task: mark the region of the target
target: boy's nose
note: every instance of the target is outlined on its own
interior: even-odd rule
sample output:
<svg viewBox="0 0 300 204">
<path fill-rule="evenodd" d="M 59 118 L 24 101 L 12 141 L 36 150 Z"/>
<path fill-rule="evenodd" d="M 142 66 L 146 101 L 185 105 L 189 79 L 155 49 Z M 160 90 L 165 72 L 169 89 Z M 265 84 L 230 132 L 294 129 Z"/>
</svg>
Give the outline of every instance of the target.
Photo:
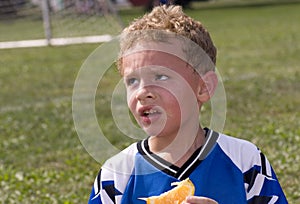
<svg viewBox="0 0 300 204">
<path fill-rule="evenodd" d="M 138 101 L 142 101 L 153 100 L 157 97 L 156 96 L 153 91 L 152 91 L 150 87 L 144 87 L 140 88 L 139 90 L 137 90 L 136 94 L 136 98 Z"/>
</svg>

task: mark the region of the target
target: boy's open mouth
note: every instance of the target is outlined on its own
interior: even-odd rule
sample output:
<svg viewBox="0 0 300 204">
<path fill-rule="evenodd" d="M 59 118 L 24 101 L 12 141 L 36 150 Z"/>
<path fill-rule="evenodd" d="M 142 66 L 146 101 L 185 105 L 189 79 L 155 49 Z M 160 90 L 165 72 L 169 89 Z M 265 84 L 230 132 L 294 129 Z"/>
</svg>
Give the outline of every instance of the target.
<svg viewBox="0 0 300 204">
<path fill-rule="evenodd" d="M 139 117 L 139 121 L 140 121 L 142 126 L 147 125 L 153 124 L 161 119 L 161 118 L 163 111 L 159 106 L 150 105 L 148 106 L 144 106 L 139 108 L 138 111 Z"/>
<path fill-rule="evenodd" d="M 139 115 L 142 117 L 149 117 L 160 114 L 161 113 L 158 109 L 151 107 L 143 107 L 145 108 L 141 108 L 139 111 Z"/>
<path fill-rule="evenodd" d="M 147 110 L 143 111 L 142 116 L 149 116 L 155 114 L 159 113 L 158 112 L 157 110 L 151 109 L 149 110 Z"/>
</svg>

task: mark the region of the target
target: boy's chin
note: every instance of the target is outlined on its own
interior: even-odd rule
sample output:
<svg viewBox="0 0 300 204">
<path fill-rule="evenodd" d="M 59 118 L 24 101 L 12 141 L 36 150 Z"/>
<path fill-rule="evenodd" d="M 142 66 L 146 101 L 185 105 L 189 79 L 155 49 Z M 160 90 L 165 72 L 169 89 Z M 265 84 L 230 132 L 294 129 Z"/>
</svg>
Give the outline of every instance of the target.
<svg viewBox="0 0 300 204">
<path fill-rule="evenodd" d="M 151 130 L 145 129 L 143 129 L 145 133 L 149 136 L 155 136 L 159 134 L 159 132 Z"/>
<path fill-rule="evenodd" d="M 147 127 L 143 127 L 144 132 L 149 136 L 158 136 L 162 134 L 162 129 L 164 128 L 159 127 L 161 128 L 157 127 L 154 127 L 150 125 Z"/>
</svg>

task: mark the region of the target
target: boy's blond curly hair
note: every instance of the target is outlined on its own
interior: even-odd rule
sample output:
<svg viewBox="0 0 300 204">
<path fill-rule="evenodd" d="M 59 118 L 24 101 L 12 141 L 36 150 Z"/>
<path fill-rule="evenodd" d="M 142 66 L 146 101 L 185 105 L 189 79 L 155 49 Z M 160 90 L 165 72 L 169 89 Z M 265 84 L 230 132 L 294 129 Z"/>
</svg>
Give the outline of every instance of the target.
<svg viewBox="0 0 300 204">
<path fill-rule="evenodd" d="M 131 23 L 128 27 L 124 29 L 121 35 L 121 40 L 120 47 L 121 45 L 120 55 L 121 55 L 131 48 L 139 42 L 139 40 L 144 40 L 165 41 L 168 37 L 162 33 L 158 33 L 154 36 L 144 31 L 153 30 L 160 30 L 168 33 L 174 33 L 179 36 L 182 36 L 191 40 L 202 48 L 209 57 L 214 64 L 216 64 L 216 56 L 217 50 L 213 43 L 209 33 L 200 22 L 195 20 L 188 16 L 184 13 L 181 6 L 168 5 L 163 5 L 152 8 L 154 9 L 151 12 L 146 14 L 142 17 L 137 19 Z M 189 52 L 190 57 L 195 59 L 200 57 L 197 57 L 197 53 L 193 53 Z M 121 68 L 121 57 L 118 63 L 119 71 Z M 182 49 L 188 49 L 187 47 Z"/>
</svg>

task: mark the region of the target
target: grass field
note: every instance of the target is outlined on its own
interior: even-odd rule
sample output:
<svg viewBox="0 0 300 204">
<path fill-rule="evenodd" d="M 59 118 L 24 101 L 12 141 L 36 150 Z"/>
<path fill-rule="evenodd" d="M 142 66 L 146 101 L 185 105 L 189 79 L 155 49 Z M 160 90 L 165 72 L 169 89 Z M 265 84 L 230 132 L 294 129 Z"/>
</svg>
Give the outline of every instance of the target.
<svg viewBox="0 0 300 204">
<path fill-rule="evenodd" d="M 0 50 L 0 198 L 0 203 L 61 203 L 65 204 L 78 203 L 86 203 L 94 179 L 100 166 L 85 150 L 79 140 L 73 124 L 72 111 L 72 92 L 76 75 L 84 61 L 99 45 L 78 45 L 74 46 Z M 243 5 L 238 7 L 218 6 L 197 7 L 186 12 L 197 19 L 201 20 L 211 33 L 218 50 L 218 59 L 217 66 L 223 78 L 227 99 L 227 114 L 224 132 L 253 142 L 259 146 L 271 162 L 277 174 L 290 203 L 300 203 L 300 121 L 300 79 L 300 23 L 300 3 L 293 4 Z M 126 145 L 123 141 L 118 140 L 119 132 L 114 127 L 108 107 L 110 96 L 105 94 L 97 97 L 97 112 L 105 133 L 116 146 L 122 147 Z M 127 22 L 142 14 L 142 10 L 138 10 L 122 11 L 121 14 Z M 109 89 L 113 88 L 114 82 L 107 80 L 104 85 Z M 118 75 L 113 78 L 119 80 Z"/>
</svg>

